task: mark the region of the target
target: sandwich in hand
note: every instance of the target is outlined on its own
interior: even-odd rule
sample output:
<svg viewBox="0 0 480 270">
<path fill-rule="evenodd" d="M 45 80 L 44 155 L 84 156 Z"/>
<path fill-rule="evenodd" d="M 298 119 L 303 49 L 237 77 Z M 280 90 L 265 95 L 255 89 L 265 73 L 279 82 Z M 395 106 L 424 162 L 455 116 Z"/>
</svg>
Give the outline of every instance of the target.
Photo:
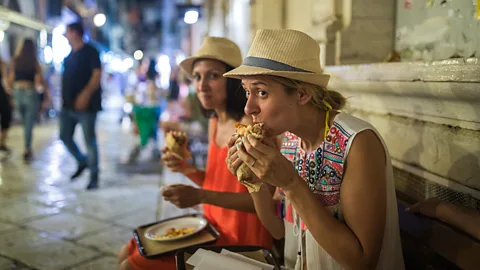
<svg viewBox="0 0 480 270">
<path fill-rule="evenodd" d="M 263 127 L 263 123 L 256 123 L 252 125 L 248 125 L 240 123 L 236 123 L 235 126 L 236 130 L 236 134 L 239 135 L 235 143 L 241 142 L 242 138 L 250 134 L 257 139 L 263 139 L 265 132 Z M 263 182 L 259 182 L 255 183 L 250 182 L 253 178 L 254 175 L 251 169 L 243 162 L 239 167 L 236 172 L 237 177 L 241 184 L 245 185 L 250 192 L 258 192 Z"/>
<path fill-rule="evenodd" d="M 167 150 L 167 152 L 169 152 L 173 154 L 179 158 L 183 160 L 189 159 L 191 156 L 191 154 L 187 147 L 188 145 L 188 138 L 185 132 L 173 131 L 171 131 L 166 134 L 165 142 Z"/>
</svg>

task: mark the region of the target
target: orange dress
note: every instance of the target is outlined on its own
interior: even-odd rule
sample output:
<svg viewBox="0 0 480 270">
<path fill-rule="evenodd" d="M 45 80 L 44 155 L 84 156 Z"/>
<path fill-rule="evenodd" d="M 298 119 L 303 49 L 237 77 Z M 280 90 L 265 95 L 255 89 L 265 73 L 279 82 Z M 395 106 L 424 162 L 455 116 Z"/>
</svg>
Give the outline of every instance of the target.
<svg viewBox="0 0 480 270">
<path fill-rule="evenodd" d="M 256 214 L 243 212 L 205 204 L 204 206 L 204 215 L 213 226 L 219 231 L 221 235 L 214 245 L 245 245 L 260 246 L 269 249 L 272 247 L 272 238 L 268 232 L 261 223 Z M 212 122 L 214 130 L 213 137 L 210 141 L 205 178 L 202 188 L 206 190 L 210 190 L 218 192 L 243 193 L 248 193 L 247 189 L 239 183 L 236 177 L 229 172 L 225 162 L 228 153 L 228 146 L 218 147 L 215 142 L 217 121 L 214 118 Z M 176 269 L 174 256 L 167 256 L 156 259 L 146 259 L 139 253 L 134 239 L 132 238 L 129 243 L 129 254 L 128 259 L 131 265 L 135 269 Z"/>
</svg>

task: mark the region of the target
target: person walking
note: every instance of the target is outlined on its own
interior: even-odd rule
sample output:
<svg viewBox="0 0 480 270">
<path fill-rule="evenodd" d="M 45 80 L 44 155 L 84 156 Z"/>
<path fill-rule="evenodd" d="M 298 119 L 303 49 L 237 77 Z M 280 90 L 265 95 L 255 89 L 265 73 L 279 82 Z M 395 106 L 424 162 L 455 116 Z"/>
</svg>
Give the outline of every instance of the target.
<svg viewBox="0 0 480 270">
<path fill-rule="evenodd" d="M 60 138 L 70 152 L 78 162 L 78 167 L 75 173 L 71 177 L 72 181 L 78 178 L 87 167 L 90 171 L 90 181 L 86 190 L 98 188 L 99 175 L 98 154 L 98 149 L 95 128 L 97 114 L 101 109 L 101 88 L 100 84 L 101 76 L 101 64 L 98 51 L 93 46 L 86 44 L 83 40 L 84 29 L 82 23 L 76 22 L 67 26 L 65 35 L 69 42 L 72 48 L 71 53 L 64 59 L 64 72 L 62 78 L 62 91 L 63 107 L 60 119 Z M 87 149 L 87 155 L 82 153 L 73 139 L 75 128 L 77 124 L 81 125 Z"/>
<path fill-rule="evenodd" d="M 9 75 L 9 85 L 13 87 L 14 105 L 20 114 L 24 128 L 24 143 L 25 149 L 23 157 L 26 162 L 32 161 L 33 156 L 32 147 L 33 131 L 39 106 L 46 107 L 50 99 L 49 91 L 45 80 L 43 76 L 43 72 L 37 57 L 37 49 L 32 39 L 25 39 L 22 44 L 13 60 L 11 61 Z M 39 90 L 44 91 L 45 98 L 41 103 L 40 99 Z"/>
</svg>

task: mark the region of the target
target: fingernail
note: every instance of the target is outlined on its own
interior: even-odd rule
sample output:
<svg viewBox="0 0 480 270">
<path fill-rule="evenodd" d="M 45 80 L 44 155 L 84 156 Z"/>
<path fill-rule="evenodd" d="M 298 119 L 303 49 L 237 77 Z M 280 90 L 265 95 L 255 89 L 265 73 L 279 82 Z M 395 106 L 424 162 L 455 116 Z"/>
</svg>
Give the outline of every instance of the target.
<svg viewBox="0 0 480 270">
<path fill-rule="evenodd" d="M 237 153 L 237 156 L 240 157 L 240 155 L 241 154 Z"/>
<path fill-rule="evenodd" d="M 238 138 L 239 136 L 240 135 L 236 134 L 235 133 L 234 138 Z"/>
<path fill-rule="evenodd" d="M 245 137 L 242 137 L 242 141 L 246 140 L 245 139 Z"/>
<path fill-rule="evenodd" d="M 243 142 L 240 142 L 236 144 L 237 149 L 239 149 L 242 143 Z"/>
</svg>

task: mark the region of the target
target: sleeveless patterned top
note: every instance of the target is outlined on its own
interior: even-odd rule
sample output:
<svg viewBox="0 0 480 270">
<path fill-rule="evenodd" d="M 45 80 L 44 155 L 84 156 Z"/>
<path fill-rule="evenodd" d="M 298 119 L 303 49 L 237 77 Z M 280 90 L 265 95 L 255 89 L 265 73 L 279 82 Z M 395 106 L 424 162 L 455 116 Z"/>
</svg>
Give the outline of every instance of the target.
<svg viewBox="0 0 480 270">
<path fill-rule="evenodd" d="M 294 164 L 297 172 L 308 184 L 311 190 L 317 197 L 321 204 L 325 206 L 338 220 L 339 216 L 340 189 L 343 178 L 345 153 L 349 139 L 352 136 L 335 121 L 327 134 L 326 140 L 313 152 L 306 152 L 301 147 L 301 139 L 292 133 L 288 132 L 284 135 L 283 143 L 281 147 L 281 153 L 290 161 Z M 288 222 L 294 222 L 292 207 L 289 205 L 283 210 L 281 205 L 278 213 L 285 218 Z M 300 227 L 305 230 L 305 225 L 301 222 Z M 285 195 L 281 191 L 280 194 Z"/>
<path fill-rule="evenodd" d="M 344 222 L 340 197 L 341 186 L 343 181 L 345 162 L 348 156 L 350 148 L 356 136 L 361 132 L 367 130 L 372 130 L 381 141 L 386 153 L 386 170 L 385 174 L 386 188 L 386 224 L 381 252 L 376 269 L 404 270 L 404 267 L 398 221 L 398 213 L 392 165 L 386 144 L 376 129 L 369 123 L 348 114 L 341 113 L 335 116 L 333 123 L 325 139 L 319 147 L 313 152 L 306 152 L 301 147 L 301 139 L 297 136 L 288 132 L 284 134 L 281 152 L 294 165 L 297 172 L 306 182 L 321 204 L 338 220 Z M 279 190 L 281 197 L 277 204 L 278 213 L 285 221 L 286 232 L 285 239 L 285 264 L 289 269 L 294 267 L 298 251 L 302 250 L 302 262 L 307 264 L 307 270 L 318 270 L 325 269 L 338 270 L 342 268 L 315 240 L 300 218 L 295 218 L 295 211 L 283 192 Z M 306 233 L 295 236 L 295 229 L 296 225 Z M 302 236 L 300 240 L 298 236 Z"/>
</svg>

